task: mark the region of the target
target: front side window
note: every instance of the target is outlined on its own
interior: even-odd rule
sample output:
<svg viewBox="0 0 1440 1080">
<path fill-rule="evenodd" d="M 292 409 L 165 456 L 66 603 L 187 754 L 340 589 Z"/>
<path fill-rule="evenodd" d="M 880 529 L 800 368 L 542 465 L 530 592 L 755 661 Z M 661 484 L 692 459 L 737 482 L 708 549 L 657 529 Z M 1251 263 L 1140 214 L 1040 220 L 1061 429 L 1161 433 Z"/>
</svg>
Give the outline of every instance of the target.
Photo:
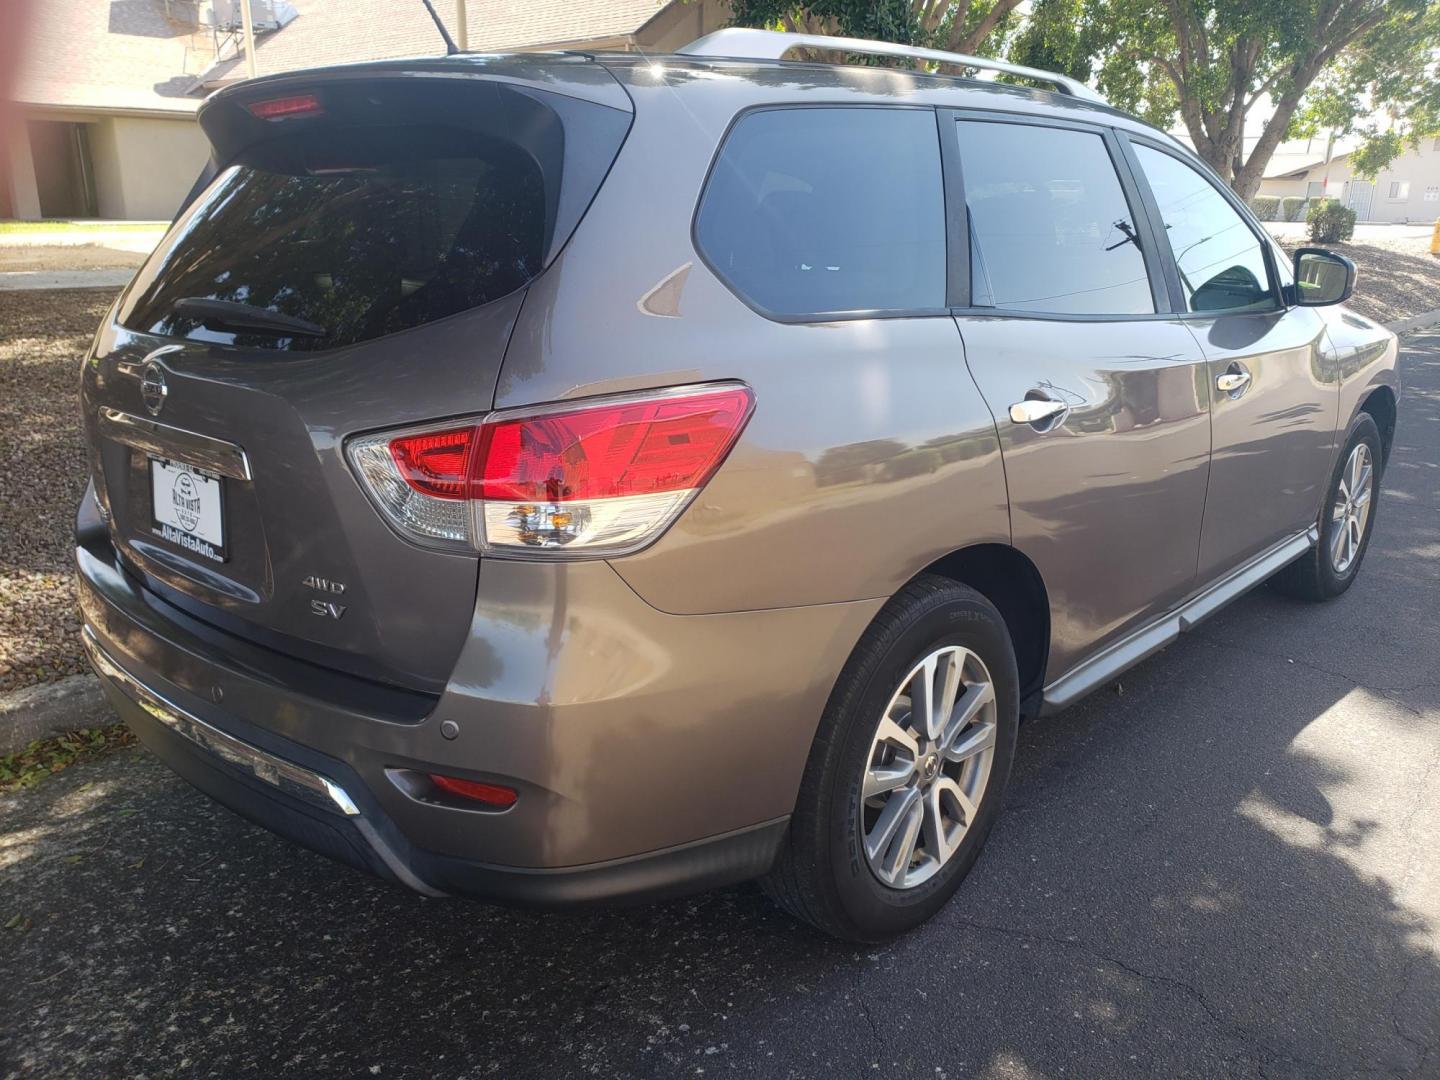
<svg viewBox="0 0 1440 1080">
<path fill-rule="evenodd" d="M 930 110 L 877 108 L 802 108 L 760 111 L 743 117 L 731 132 L 709 179 L 696 220 L 696 242 L 711 266 L 738 294 L 763 311 L 786 316 L 860 311 L 940 309 L 945 305 L 945 218 L 936 116 Z"/>
<path fill-rule="evenodd" d="M 1123 315 L 1154 313 L 1155 305 L 1134 219 L 1102 136 L 1090 132 L 1013 123 L 964 120 L 957 123 L 970 230 L 972 306 L 1060 314 Z"/>
<path fill-rule="evenodd" d="M 1255 310 L 1274 306 L 1274 297 L 1261 241 L 1228 200 L 1197 170 L 1172 155 L 1137 143 L 1134 149 L 1153 194 L 1177 266 L 1188 308 L 1192 312 Z"/>
</svg>

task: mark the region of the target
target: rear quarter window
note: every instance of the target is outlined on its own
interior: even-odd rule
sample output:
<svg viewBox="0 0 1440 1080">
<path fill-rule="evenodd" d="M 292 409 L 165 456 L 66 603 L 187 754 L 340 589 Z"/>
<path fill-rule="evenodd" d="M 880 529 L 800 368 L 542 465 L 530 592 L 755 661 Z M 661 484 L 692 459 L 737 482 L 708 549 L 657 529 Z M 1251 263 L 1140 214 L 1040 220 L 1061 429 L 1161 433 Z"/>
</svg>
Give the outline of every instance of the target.
<svg viewBox="0 0 1440 1080">
<path fill-rule="evenodd" d="M 794 316 L 867 311 L 913 311 L 945 307 L 945 221 L 938 135 L 934 113 L 928 109 L 826 108 L 767 109 L 745 115 L 733 127 L 714 165 L 695 221 L 696 245 L 711 267 L 740 297 L 767 314 Z"/>
</svg>

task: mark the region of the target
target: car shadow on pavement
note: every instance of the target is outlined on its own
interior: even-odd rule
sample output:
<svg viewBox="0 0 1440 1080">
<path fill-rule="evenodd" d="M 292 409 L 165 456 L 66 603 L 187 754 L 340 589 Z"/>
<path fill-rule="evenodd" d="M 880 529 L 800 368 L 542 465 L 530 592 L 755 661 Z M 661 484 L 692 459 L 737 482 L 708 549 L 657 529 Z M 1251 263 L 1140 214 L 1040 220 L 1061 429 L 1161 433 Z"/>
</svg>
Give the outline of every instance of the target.
<svg viewBox="0 0 1440 1080">
<path fill-rule="evenodd" d="M 734 1072 L 767 1077 L 958 1076 L 1433 1076 L 1440 1067 L 1440 871 L 1432 837 L 1440 806 L 1440 627 L 1437 622 L 1440 396 L 1423 390 L 1407 406 L 1366 573 L 1343 599 L 1313 608 L 1261 589 L 1068 713 L 1026 727 L 1006 811 L 973 875 L 933 923 L 886 947 L 834 943 L 779 914 L 753 885 L 636 910 L 541 915 L 411 895 L 289 846 L 207 801 L 138 750 L 59 774 L 33 792 L 0 798 L 0 920 L 20 913 L 27 922 L 0 935 L 0 1074 L 15 1076 L 692 1076 Z"/>
<path fill-rule="evenodd" d="M 1373 1069 L 1419 1074 L 1440 1031 L 1434 863 L 1425 817 L 1434 813 L 1435 717 L 1306 664 L 1268 661 L 1243 670 L 1240 687 L 1216 692 L 1239 667 L 1225 638 L 1243 638 L 1248 624 L 1304 623 L 1305 613 L 1264 593 L 1133 674 L 1123 686 L 1026 732 L 1009 808 L 972 878 L 934 923 L 891 945 L 869 949 L 831 942 L 781 916 L 753 886 L 630 911 L 539 915 L 413 896 L 286 845 L 206 801 L 137 750 L 62 776 L 4 806 L 5 908 L 24 912 L 32 926 L 3 939 L 12 1036 L 0 1059 L 18 1075 L 166 1074 L 180 1062 L 197 1075 L 421 1075 L 671 1075 L 736 1066 L 767 1075 L 889 1075 L 1048 1074 L 1341 1075 Z M 1403 745 L 1401 760 L 1367 759 L 1366 744 L 1380 735 Z"/>
</svg>

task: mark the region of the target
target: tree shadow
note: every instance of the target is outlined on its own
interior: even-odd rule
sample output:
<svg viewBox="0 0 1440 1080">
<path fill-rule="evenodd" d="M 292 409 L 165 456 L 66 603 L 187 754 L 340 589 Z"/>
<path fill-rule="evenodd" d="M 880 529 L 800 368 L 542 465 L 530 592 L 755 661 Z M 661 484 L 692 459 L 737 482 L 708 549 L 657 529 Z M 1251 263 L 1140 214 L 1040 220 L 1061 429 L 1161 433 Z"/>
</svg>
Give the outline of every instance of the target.
<svg viewBox="0 0 1440 1080">
<path fill-rule="evenodd" d="M 34 924 L 5 943 L 7 963 L 28 987 L 11 1006 L 12 1040 L 0 1059 L 27 1076 L 138 1069 L 161 1076 L 177 1061 L 204 1075 L 445 1075 L 672 1075 L 734 1068 L 766 1075 L 1112 1074 L 1154 1075 L 1423 1073 L 1440 1030 L 1435 910 L 1419 902 L 1435 882 L 1421 834 L 1437 803 L 1420 778 L 1436 768 L 1435 713 L 1357 687 L 1345 677 L 1259 653 L 1241 666 L 1233 654 L 1257 622 L 1310 639 L 1301 610 L 1263 591 L 1103 692 L 1059 718 L 1027 728 L 1007 810 L 977 871 L 931 925 L 887 947 L 868 949 L 831 942 L 780 915 L 753 886 L 630 911 L 545 916 L 411 896 L 286 845 L 207 802 L 139 751 L 63 775 L 0 805 L 8 825 L 0 852 L 10 903 Z M 1390 756 L 1364 752 L 1383 740 Z"/>
<path fill-rule="evenodd" d="M 932 924 L 883 948 L 834 943 L 779 914 L 753 886 L 630 911 L 544 916 L 408 895 L 287 845 L 208 802 L 139 751 L 64 772 L 32 793 L 0 798 L 1 918 L 20 913 L 30 927 L 0 936 L 0 983 L 6 994 L 0 1063 L 8 1075 L 665 1076 L 745 1072 L 762 1076 L 1434 1075 L 1440 1030 L 1440 873 L 1429 836 L 1440 808 L 1434 554 L 1423 555 L 1440 495 L 1432 460 L 1440 401 L 1409 392 L 1368 570 L 1341 600 L 1312 608 L 1261 589 L 1063 716 L 1026 728 L 1006 811 L 976 871 Z"/>
</svg>

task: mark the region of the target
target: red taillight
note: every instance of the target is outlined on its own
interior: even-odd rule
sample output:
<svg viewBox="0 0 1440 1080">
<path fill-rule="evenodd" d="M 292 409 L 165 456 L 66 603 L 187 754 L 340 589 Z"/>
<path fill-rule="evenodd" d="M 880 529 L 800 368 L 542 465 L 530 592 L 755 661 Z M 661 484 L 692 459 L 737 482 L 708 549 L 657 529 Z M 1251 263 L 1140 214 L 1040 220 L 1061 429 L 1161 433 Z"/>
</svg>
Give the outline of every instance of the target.
<svg viewBox="0 0 1440 1080">
<path fill-rule="evenodd" d="M 630 496 L 701 487 L 728 450 L 748 414 L 751 400 L 748 389 L 736 388 L 671 399 L 637 400 L 496 422 L 484 425 L 472 473 L 471 498 L 516 502 L 558 502 Z"/>
<path fill-rule="evenodd" d="M 751 390 L 738 384 L 716 384 L 595 400 L 589 404 L 540 408 L 524 414 L 502 413 L 478 424 L 364 436 L 348 441 L 345 451 L 371 499 L 397 529 L 416 539 L 445 546 L 546 556 L 610 556 L 632 552 L 657 538 L 685 508 L 721 464 L 745 426 L 754 404 Z"/>
<path fill-rule="evenodd" d="M 431 773 L 428 778 L 438 789 L 455 796 L 480 803 L 495 809 L 505 809 L 513 805 L 518 799 L 518 794 L 514 789 L 504 786 Z"/>
<path fill-rule="evenodd" d="M 400 437 L 389 441 L 390 452 L 404 481 L 417 491 L 436 498 L 456 500 L 464 498 L 467 479 L 467 464 L 476 429 L 469 427 L 442 432 Z"/>
<path fill-rule="evenodd" d="M 324 110 L 318 98 L 312 94 L 301 94 L 253 102 L 246 105 L 247 110 L 259 119 L 274 120 L 303 116 L 323 114 Z"/>
</svg>

